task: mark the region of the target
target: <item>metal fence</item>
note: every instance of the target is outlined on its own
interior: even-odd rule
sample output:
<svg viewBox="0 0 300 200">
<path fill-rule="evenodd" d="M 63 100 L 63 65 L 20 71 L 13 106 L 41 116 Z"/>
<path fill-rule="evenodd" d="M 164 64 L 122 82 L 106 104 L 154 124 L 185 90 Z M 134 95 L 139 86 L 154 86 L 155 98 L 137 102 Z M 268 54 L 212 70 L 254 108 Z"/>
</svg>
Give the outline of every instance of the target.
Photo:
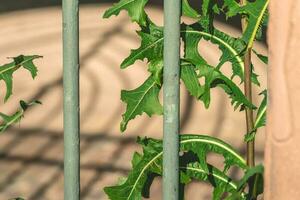
<svg viewBox="0 0 300 200">
<path fill-rule="evenodd" d="M 80 149 L 79 104 L 79 0 L 63 0 L 63 74 L 64 96 L 64 181 L 64 198 L 67 200 L 80 200 Z M 164 200 L 177 200 L 179 191 L 179 177 L 178 173 L 179 167 L 179 115 L 179 84 L 180 28 L 181 1 L 177 0 L 164 0 L 164 21 L 165 25 L 164 34 L 164 96 L 164 120 L 163 173 L 163 196 Z"/>
</svg>

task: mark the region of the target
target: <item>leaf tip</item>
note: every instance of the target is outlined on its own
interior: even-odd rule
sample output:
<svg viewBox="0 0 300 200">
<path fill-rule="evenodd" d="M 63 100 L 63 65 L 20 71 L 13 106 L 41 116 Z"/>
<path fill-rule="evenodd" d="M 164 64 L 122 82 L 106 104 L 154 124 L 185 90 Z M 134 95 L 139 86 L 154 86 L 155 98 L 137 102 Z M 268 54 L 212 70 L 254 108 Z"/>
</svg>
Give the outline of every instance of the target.
<svg viewBox="0 0 300 200">
<path fill-rule="evenodd" d="M 120 124 L 120 130 L 123 134 L 124 133 L 127 127 L 127 122 L 123 120 L 125 119 L 123 119 Z"/>
</svg>

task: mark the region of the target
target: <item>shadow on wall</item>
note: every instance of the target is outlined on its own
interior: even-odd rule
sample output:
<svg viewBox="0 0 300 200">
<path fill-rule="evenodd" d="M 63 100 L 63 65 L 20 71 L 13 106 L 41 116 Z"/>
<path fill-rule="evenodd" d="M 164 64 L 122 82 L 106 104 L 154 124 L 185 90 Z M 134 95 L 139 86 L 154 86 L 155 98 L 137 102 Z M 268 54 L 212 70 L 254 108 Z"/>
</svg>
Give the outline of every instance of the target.
<svg viewBox="0 0 300 200">
<path fill-rule="evenodd" d="M 23 1 L 15 0 L 1 0 L 0 9 L 0 13 L 2 12 L 6 12 L 11 11 L 24 9 L 37 8 L 41 7 L 54 6 L 61 5 L 62 0 L 21 0 Z M 117 0 L 80 0 L 81 5 L 82 4 L 101 3 L 110 3 L 117 2 Z M 163 0 L 151 0 L 150 3 L 157 5 L 162 5 Z"/>
<path fill-rule="evenodd" d="M 1 0 L 0 7 L 0 13 L 18 10 L 22 10 L 27 9 L 44 7 L 51 6 L 60 6 L 62 1 L 63 0 L 24 0 L 20 1 L 16 0 Z M 105 3 L 114 3 L 119 1 L 117 0 L 80 0 L 80 4 L 86 4 Z M 229 23 L 235 27 L 239 29 L 241 28 L 240 25 L 240 20 L 237 16 L 237 18 L 230 19 Z M 149 4 L 162 8 L 163 2 L 165 0 L 149 0 Z M 202 4 L 202 0 L 189 0 L 189 3 L 195 8 L 202 9 L 198 6 Z M 218 21 L 225 22 L 225 18 L 226 17 L 222 16 L 217 18 Z"/>
</svg>

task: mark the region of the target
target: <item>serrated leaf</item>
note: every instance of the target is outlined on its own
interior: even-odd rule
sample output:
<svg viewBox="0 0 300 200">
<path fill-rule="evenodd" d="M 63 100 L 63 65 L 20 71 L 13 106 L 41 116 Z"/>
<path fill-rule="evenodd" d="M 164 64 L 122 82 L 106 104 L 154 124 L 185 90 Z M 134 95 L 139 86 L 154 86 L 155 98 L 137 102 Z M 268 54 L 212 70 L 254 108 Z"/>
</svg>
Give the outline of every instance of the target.
<svg viewBox="0 0 300 200">
<path fill-rule="evenodd" d="M 254 127 L 251 133 L 247 133 L 245 136 L 245 139 L 244 139 L 246 142 L 251 141 L 255 138 L 258 128 L 260 128 L 266 125 L 266 121 L 267 103 L 267 90 L 265 90 L 259 94 L 264 96 L 260 105 L 257 112 L 255 121 L 254 126 Z"/>
<path fill-rule="evenodd" d="M 141 161 L 142 157 L 142 155 L 137 152 L 135 152 L 133 156 L 132 160 L 131 164 L 132 162 L 132 167 L 134 167 Z"/>
<path fill-rule="evenodd" d="M 191 151 L 195 153 L 199 156 L 199 161 L 206 161 L 206 157 L 205 157 L 208 152 L 211 152 L 216 153 L 222 155 L 225 159 L 225 165 L 228 166 L 232 166 L 234 165 L 244 169 L 248 168 L 244 160 L 231 146 L 219 139 L 210 136 L 204 135 L 180 135 L 180 145 L 181 151 Z"/>
<path fill-rule="evenodd" d="M 264 174 L 264 167 L 261 165 L 257 165 L 257 166 L 247 169 L 243 178 L 239 181 L 237 190 L 240 191 L 248 184 L 249 188 L 248 198 L 246 199 L 256 199 L 258 195 L 262 194 L 264 189 L 264 178 L 263 180 Z"/>
<path fill-rule="evenodd" d="M 269 2 L 269 0 L 257 0 L 254 2 L 247 2 L 246 6 L 241 7 L 241 11 L 245 13 L 247 16 L 247 26 L 243 34 L 242 40 L 243 39 L 247 44 L 247 49 L 253 48 L 252 47 L 257 35 L 261 36 L 261 29 L 263 24 L 266 24 L 267 15 L 267 10 Z"/>
<path fill-rule="evenodd" d="M 12 94 L 13 80 L 13 73 L 21 67 L 22 67 L 28 70 L 31 74 L 32 78 L 36 78 L 35 77 L 37 74 L 37 69 L 33 62 L 33 60 L 37 59 L 42 57 L 37 55 L 28 56 L 20 55 L 20 56 L 12 58 L 13 60 L 13 62 L 0 66 L 0 82 L 2 79 L 5 83 L 6 87 L 6 94 L 4 99 L 5 103 L 11 95 Z"/>
<path fill-rule="evenodd" d="M 7 115 L 0 112 L 0 116 L 2 119 L 2 123 L 0 125 L 0 133 L 5 131 L 7 128 L 13 124 L 17 123 L 21 120 L 24 115 L 24 113 L 28 108 L 29 107 L 38 104 L 42 104 L 38 101 L 36 101 L 29 103 L 24 102 L 26 101 L 20 101 L 20 107 L 18 111 L 11 115 Z"/>
<path fill-rule="evenodd" d="M 131 50 L 131 54 L 122 62 L 121 67 L 123 69 L 133 64 L 138 60 L 142 60 L 147 59 L 148 61 L 149 62 L 153 60 L 153 59 L 158 60 L 162 60 L 163 54 L 163 32 L 162 28 L 157 26 L 152 23 L 150 23 L 148 29 L 143 29 L 140 31 L 138 31 L 138 35 L 140 36 L 141 40 L 141 44 L 139 48 L 134 50 Z"/>
<path fill-rule="evenodd" d="M 103 18 L 108 18 L 112 16 L 113 15 L 119 15 L 120 11 L 125 10 L 127 11 L 132 21 L 136 22 L 141 25 L 145 26 L 146 24 L 147 15 L 146 14 L 144 10 L 145 6 L 148 1 L 149 0 L 121 0 L 117 3 L 113 4 L 113 6 L 104 12 Z"/>
<path fill-rule="evenodd" d="M 220 10 L 218 5 L 218 1 L 216 0 L 203 0 L 201 9 L 202 9 L 201 23 L 204 24 L 209 28 L 210 32 L 214 31 L 213 30 L 213 23 L 215 15 L 216 14 L 220 14 Z"/>
<path fill-rule="evenodd" d="M 218 190 L 214 189 L 214 200 L 218 200 L 221 198 L 217 198 L 221 196 L 226 192 L 231 193 L 232 193 L 236 191 L 237 190 L 237 186 L 235 182 L 230 179 L 226 174 L 209 164 L 207 164 L 208 172 L 204 169 L 202 168 L 200 163 L 196 162 L 192 162 L 194 163 L 190 163 L 186 166 L 180 166 L 180 168 L 181 172 L 192 179 L 200 181 L 205 181 L 209 183 L 215 188 L 219 189 L 218 194 L 216 193 L 217 191 Z"/>
<path fill-rule="evenodd" d="M 163 70 L 163 60 L 161 59 L 157 59 L 159 60 L 153 60 L 149 63 L 148 68 L 148 70 L 152 75 L 155 80 L 156 83 L 161 86 L 162 85 L 163 77 L 162 78 Z"/>
<path fill-rule="evenodd" d="M 204 92 L 204 87 L 200 85 L 198 78 L 198 76 L 193 65 L 191 63 L 187 62 L 181 62 L 181 78 L 190 94 L 198 99 L 199 99 Z"/>
<path fill-rule="evenodd" d="M 232 78 L 237 75 L 243 82 L 244 78 L 244 67 L 243 56 L 245 48 L 245 43 L 241 40 L 237 38 L 234 38 L 214 28 L 212 33 L 211 32 L 200 24 L 196 22 L 196 24 L 189 26 L 184 26 L 184 29 L 181 31 L 183 35 L 183 40 L 185 43 L 185 58 L 191 62 L 196 65 L 203 64 L 207 64 L 203 57 L 199 54 L 198 45 L 201 39 L 204 39 L 213 43 L 214 44 L 218 45 L 219 49 L 221 50 L 222 54 L 219 60 L 219 64 L 216 66 L 219 70 L 225 62 L 230 62 L 232 66 L 232 73 L 233 71 Z"/>
<path fill-rule="evenodd" d="M 268 65 L 268 56 L 263 55 L 258 53 L 258 52 L 253 49 L 252 50 L 257 57 L 265 64 Z"/>
<path fill-rule="evenodd" d="M 201 100 L 204 104 L 207 109 L 210 103 L 210 90 L 215 87 L 219 87 L 223 89 L 229 96 L 232 100 L 231 103 L 236 108 L 240 106 L 245 107 L 245 106 L 250 108 L 255 109 L 255 106 L 248 100 L 240 89 L 236 85 L 232 80 L 228 78 L 215 68 L 206 64 L 201 64 L 195 67 L 191 63 L 187 62 L 182 62 L 181 67 L 181 78 L 185 84 L 188 90 L 192 95 Z M 205 83 L 202 87 L 197 78 L 205 78 Z"/>
<path fill-rule="evenodd" d="M 227 10 L 226 15 L 227 17 L 231 17 L 236 15 L 239 14 L 244 15 L 247 19 L 247 26 L 243 34 L 242 40 L 243 39 L 247 44 L 247 49 L 253 48 L 252 47 L 254 42 L 256 38 L 260 40 L 262 33 L 262 26 L 266 26 L 267 25 L 268 17 L 268 12 L 267 7 L 268 9 L 269 0 L 256 0 L 253 2 L 248 1 L 244 6 L 239 5 L 235 0 L 224 0 L 224 6 Z"/>
<path fill-rule="evenodd" d="M 145 182 L 146 184 L 148 174 L 149 174 L 153 171 L 157 171 L 157 168 L 161 166 L 162 154 L 161 144 L 155 143 L 144 147 L 144 154 L 141 160 L 133 168 L 129 173 L 126 182 L 123 184 L 104 188 L 105 193 L 108 195 L 109 199 L 114 200 L 133 200 L 142 199 L 142 192 Z M 158 171 L 162 171 L 159 168 Z M 150 169 L 154 168 L 154 170 Z"/>
<path fill-rule="evenodd" d="M 199 19 L 201 16 L 195 9 L 191 7 L 188 1 L 189 0 L 183 0 L 182 3 L 182 11 L 183 15 L 187 16 L 188 17 L 194 18 L 195 19 Z"/>
<path fill-rule="evenodd" d="M 133 119 L 138 115 L 140 115 L 144 113 L 148 114 L 148 116 L 152 116 L 154 114 L 161 115 L 163 111 L 162 112 L 162 107 L 159 101 L 158 94 L 159 96 L 160 87 L 152 76 L 150 76 L 143 84 L 136 89 L 130 91 L 122 90 L 121 93 L 121 100 L 125 103 L 127 104 L 126 111 L 122 116 L 122 121 L 120 127 L 120 128 L 123 133 L 126 129 L 128 122 Z"/>
<path fill-rule="evenodd" d="M 221 87 L 229 96 L 231 99 L 231 103 L 234 107 L 236 110 L 239 106 L 246 107 L 253 109 L 257 108 L 248 100 L 240 89 L 232 80 L 228 78 L 215 68 L 207 66 L 202 66 L 200 69 L 200 75 L 206 76 L 205 77 L 205 88 L 206 88 L 205 92 L 205 96 L 209 96 L 210 94 L 210 88 L 217 86 Z M 203 69 L 206 68 L 205 70 Z"/>
<path fill-rule="evenodd" d="M 111 200 L 131 200 L 142 199 L 142 191 L 149 174 L 155 173 L 161 175 L 162 173 L 162 142 L 163 141 L 149 138 L 145 138 L 138 141 L 143 147 L 143 155 L 141 159 L 128 175 L 126 182 L 122 185 L 113 186 L 104 188 L 105 192 Z M 236 165 L 244 169 L 247 168 L 245 161 L 232 147 L 218 139 L 209 136 L 191 135 L 180 135 L 180 147 L 181 151 L 190 151 L 196 153 L 198 156 L 199 149 L 205 148 L 209 152 L 214 152 L 225 156 L 226 164 L 231 166 Z M 223 185 L 227 185 L 229 191 L 233 191 L 236 186 L 225 174 L 209 165 L 207 165 L 208 171 L 202 168 L 202 164 L 193 162 L 186 165 L 181 165 L 181 171 L 192 178 L 210 181 L 216 185 L 220 185 L 223 181 Z"/>
</svg>

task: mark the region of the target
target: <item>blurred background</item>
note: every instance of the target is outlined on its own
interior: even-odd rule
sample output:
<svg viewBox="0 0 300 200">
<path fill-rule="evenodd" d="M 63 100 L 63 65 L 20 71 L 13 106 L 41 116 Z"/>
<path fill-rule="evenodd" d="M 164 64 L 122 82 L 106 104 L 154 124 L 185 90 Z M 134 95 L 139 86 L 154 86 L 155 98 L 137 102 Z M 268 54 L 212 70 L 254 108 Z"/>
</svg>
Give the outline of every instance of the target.
<svg viewBox="0 0 300 200">
<path fill-rule="evenodd" d="M 16 108 L 20 99 L 28 101 L 36 99 L 42 101 L 42 105 L 35 106 L 27 112 L 25 117 L 19 124 L 12 127 L 0 136 L 0 199 L 7 199 L 20 196 L 30 200 L 63 200 L 63 141 L 62 112 L 62 62 L 61 1 L 55 0 L 1 0 L 0 7 L 0 64 L 8 63 L 7 56 L 38 54 L 44 57 L 36 61 L 39 71 L 37 78 L 33 81 L 27 71 L 20 71 L 15 74 L 13 96 L 5 105 L 1 103 L 1 112 L 12 113 Z M 131 23 L 125 12 L 121 12 L 120 16 L 107 19 L 101 19 L 102 14 L 114 1 L 81 0 L 80 16 L 81 83 L 80 87 L 81 97 L 81 183 L 82 199 L 86 200 L 107 199 L 102 190 L 104 186 L 115 184 L 120 176 L 126 176 L 130 168 L 130 163 L 133 152 L 142 150 L 135 144 L 137 135 L 162 138 L 162 117 L 156 116 L 150 119 L 144 115 L 129 123 L 128 130 L 122 135 L 119 130 L 119 123 L 125 108 L 120 99 L 120 89 L 134 89 L 144 81 L 148 74 L 145 63 L 138 61 L 135 65 L 125 70 L 120 70 L 119 66 L 123 59 L 129 54 L 131 49 L 139 47 L 139 40 L 135 31 L 138 27 Z M 183 85 L 181 91 L 181 133 L 207 134 L 218 137 L 235 146 L 240 152 L 244 154 L 243 136 L 246 131 L 243 112 L 234 111 L 225 93 L 218 89 L 213 89 L 211 106 L 209 110 L 205 110 L 202 102 L 198 102 L 187 93 Z M 194 183 L 187 187 L 186 195 L 188 200 L 211 199 L 210 195 L 212 188 L 206 184 Z M 206 47 L 199 50 L 212 65 L 217 63 L 220 53 L 217 47 L 208 43 L 200 43 Z M 152 0 L 147 8 L 147 12 L 156 23 L 162 24 L 162 6 L 160 0 Z M 240 33 L 238 21 L 233 20 L 231 24 L 227 24 L 220 18 L 216 23 L 217 27 L 227 32 L 238 36 Z M 257 142 L 257 163 L 263 162 L 264 129 L 258 133 Z M 254 58 L 255 71 L 260 75 L 262 87 L 266 86 L 266 67 L 259 61 Z M 158 178 L 151 189 L 151 199 L 161 200 L 161 190 L 160 181 Z M 253 88 L 256 103 L 260 102 L 259 88 Z M 257 43 L 256 47 L 261 52 L 266 53 L 266 45 Z M 219 158 L 211 156 L 210 161 L 217 164 L 223 162 Z M 231 170 L 233 177 L 239 177 L 239 171 Z M 231 71 L 229 63 L 224 66 L 225 71 Z M 4 84 L 0 82 L 2 100 Z M 196 5 L 201 5 L 195 1 L 192 1 Z"/>
</svg>

